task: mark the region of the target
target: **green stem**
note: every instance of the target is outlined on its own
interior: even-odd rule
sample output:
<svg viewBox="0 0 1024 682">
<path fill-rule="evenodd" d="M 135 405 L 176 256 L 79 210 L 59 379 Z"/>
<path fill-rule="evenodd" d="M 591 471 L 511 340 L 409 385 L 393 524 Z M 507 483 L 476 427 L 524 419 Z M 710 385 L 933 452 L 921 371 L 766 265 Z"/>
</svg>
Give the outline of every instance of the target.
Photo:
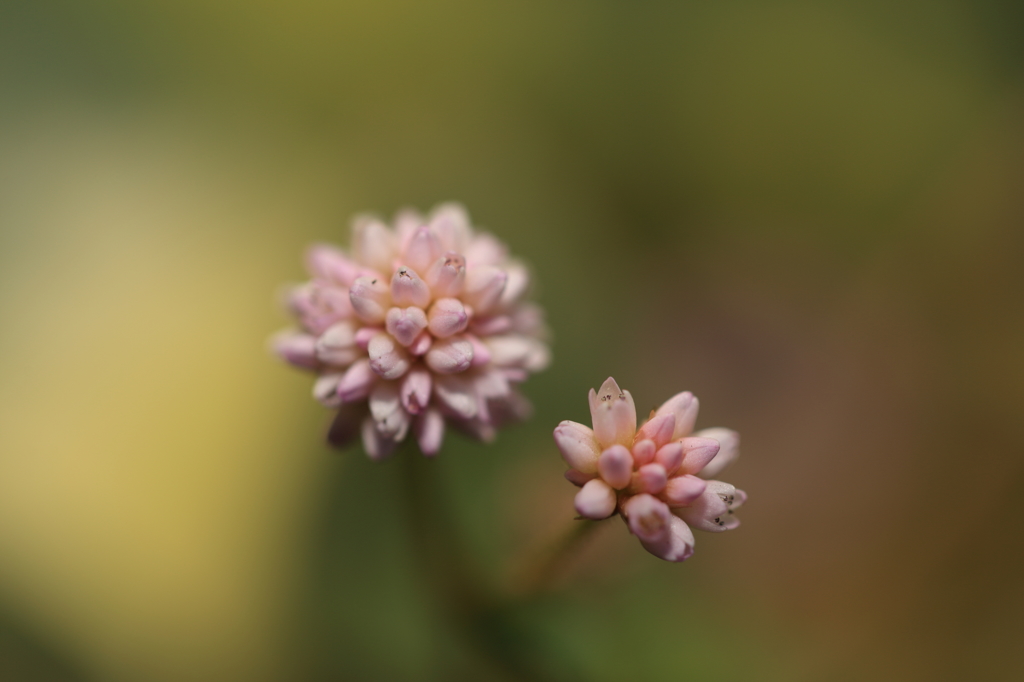
<svg viewBox="0 0 1024 682">
<path fill-rule="evenodd" d="M 563 536 L 547 547 L 524 569 L 513 583 L 511 592 L 514 599 L 527 600 L 550 590 L 554 581 L 563 573 L 566 564 L 572 555 L 593 532 L 599 523 L 588 519 L 578 518 Z"/>
</svg>

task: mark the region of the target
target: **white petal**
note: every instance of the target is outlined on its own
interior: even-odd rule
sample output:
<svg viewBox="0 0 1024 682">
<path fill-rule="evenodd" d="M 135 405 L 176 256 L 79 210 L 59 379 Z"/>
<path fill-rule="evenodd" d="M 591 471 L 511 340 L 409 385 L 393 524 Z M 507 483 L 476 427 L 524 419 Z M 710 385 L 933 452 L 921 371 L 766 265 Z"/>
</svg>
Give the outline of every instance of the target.
<svg viewBox="0 0 1024 682">
<path fill-rule="evenodd" d="M 739 434 L 731 429 L 716 427 L 702 430 L 694 434 L 695 437 L 714 439 L 719 442 L 720 448 L 718 452 L 704 467 L 699 474 L 702 478 L 713 478 L 739 457 Z"/>
</svg>

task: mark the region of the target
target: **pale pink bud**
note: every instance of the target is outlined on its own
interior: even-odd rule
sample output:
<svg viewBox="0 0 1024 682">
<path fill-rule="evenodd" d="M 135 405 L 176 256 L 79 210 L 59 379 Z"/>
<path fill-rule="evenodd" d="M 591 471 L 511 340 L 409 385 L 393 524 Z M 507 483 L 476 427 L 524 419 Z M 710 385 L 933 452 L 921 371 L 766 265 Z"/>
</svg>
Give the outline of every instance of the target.
<svg viewBox="0 0 1024 682">
<path fill-rule="evenodd" d="M 411 414 L 419 414 L 425 409 L 429 401 L 432 387 L 431 373 L 421 366 L 416 365 L 406 373 L 402 381 L 401 392 L 401 399 L 403 407 Z"/>
<path fill-rule="evenodd" d="M 401 406 L 399 382 L 380 381 L 376 384 L 369 395 L 369 406 L 371 415 L 375 422 L 375 427 L 379 433 L 386 437 L 396 441 L 404 439 L 410 424 L 409 414 Z"/>
<path fill-rule="evenodd" d="M 657 448 L 654 442 L 648 439 L 644 439 L 636 442 L 631 450 L 633 457 L 634 465 L 641 466 L 653 462 Z"/>
<path fill-rule="evenodd" d="M 738 491 L 730 484 L 719 481 L 708 481 L 705 491 L 688 506 L 676 510 L 676 514 L 694 528 L 710 532 L 720 532 L 732 529 L 739 525 L 739 519 L 733 515 L 733 510 L 739 507 L 747 497 L 744 492 Z"/>
<path fill-rule="evenodd" d="M 445 430 L 444 419 L 440 411 L 434 408 L 430 408 L 418 416 L 414 424 L 414 430 L 421 452 L 427 456 L 434 456 L 440 451 Z"/>
<path fill-rule="evenodd" d="M 473 320 L 472 326 L 474 333 L 484 336 L 492 336 L 504 333 L 510 331 L 513 327 L 511 318 L 505 314 L 496 316 L 484 318 L 478 317 Z"/>
<path fill-rule="evenodd" d="M 338 372 L 320 375 L 314 384 L 313 391 L 313 395 L 316 400 L 327 407 L 337 407 L 341 405 L 342 401 L 338 394 L 338 389 L 343 373 Z"/>
<path fill-rule="evenodd" d="M 363 445 L 366 452 L 369 457 L 374 460 L 381 460 L 392 454 L 398 444 L 396 440 L 378 431 L 376 427 L 376 423 L 372 416 L 367 416 L 363 421 L 361 431 Z"/>
<path fill-rule="evenodd" d="M 391 281 L 391 292 L 393 304 L 401 307 L 414 306 L 425 309 L 429 304 L 431 297 L 431 293 L 427 285 L 414 270 L 408 267 L 402 266 L 396 270 Z"/>
<path fill-rule="evenodd" d="M 719 442 L 720 448 L 717 454 L 700 470 L 699 475 L 703 478 L 712 478 L 739 457 L 739 433 L 730 429 L 718 427 L 703 430 L 694 434 L 695 437 L 713 439 Z"/>
<path fill-rule="evenodd" d="M 575 497 L 574 504 L 576 510 L 580 516 L 597 520 L 607 518 L 614 513 L 616 505 L 616 495 L 613 489 L 606 483 L 599 479 L 594 479 L 584 484 Z"/>
<path fill-rule="evenodd" d="M 637 473 L 637 490 L 655 495 L 664 490 L 668 480 L 665 468 L 660 463 L 652 463 L 640 467 Z"/>
<path fill-rule="evenodd" d="M 412 306 L 405 308 L 392 307 L 388 310 L 385 323 L 386 330 L 403 346 L 410 346 L 427 326 L 427 316 L 421 308 Z"/>
<path fill-rule="evenodd" d="M 444 250 L 435 232 L 425 225 L 419 227 L 413 232 L 409 241 L 404 250 L 404 262 L 418 273 L 426 273 L 432 264 L 443 254 Z"/>
<path fill-rule="evenodd" d="M 478 267 L 467 269 L 463 298 L 474 310 L 478 314 L 485 314 L 499 301 L 507 281 L 507 274 L 501 269 L 492 265 L 486 265 Z"/>
<path fill-rule="evenodd" d="M 465 259 L 459 254 L 450 251 L 435 261 L 426 272 L 424 278 L 436 298 L 457 297 L 463 292 L 466 273 Z"/>
<path fill-rule="evenodd" d="M 618 443 L 628 446 L 632 444 L 635 433 L 636 421 L 636 414 L 634 402 L 628 391 L 621 390 L 613 378 L 609 377 L 602 385 L 599 392 L 590 391 L 589 398 L 593 425 L 598 442 L 605 447 Z"/>
<path fill-rule="evenodd" d="M 508 308 L 516 304 L 526 293 L 529 287 L 530 281 L 530 277 L 528 269 L 522 264 L 517 262 L 514 262 L 505 264 L 505 269 L 508 279 L 500 300 L 501 308 Z"/>
<path fill-rule="evenodd" d="M 468 340 L 461 336 L 449 337 L 451 338 L 436 340 L 423 358 L 430 369 L 442 374 L 452 374 L 462 372 L 468 369 L 473 359 L 473 346 Z"/>
<path fill-rule="evenodd" d="M 642 540 L 649 542 L 656 542 L 668 536 L 672 515 L 665 503 L 648 494 L 642 493 L 629 498 L 624 504 L 622 510 L 627 519 L 630 530 Z"/>
<path fill-rule="evenodd" d="M 398 244 L 398 249 L 401 254 L 407 251 L 409 244 L 418 228 L 424 225 L 426 221 L 422 215 L 414 209 L 410 208 L 402 208 L 396 212 L 393 221 L 394 228 Z"/>
<path fill-rule="evenodd" d="M 698 412 L 699 402 L 689 391 L 677 394 L 664 403 L 656 412 L 656 417 L 671 414 L 675 416 L 675 422 L 672 439 L 679 439 L 692 433 Z"/>
<path fill-rule="evenodd" d="M 641 538 L 641 545 L 652 554 L 664 560 L 674 562 L 681 562 L 692 556 L 694 549 L 694 537 L 692 531 L 685 522 L 675 516 L 670 516 L 668 532 L 658 540 L 648 541 Z"/>
<path fill-rule="evenodd" d="M 359 277 L 353 283 L 349 293 L 352 308 L 357 316 L 365 322 L 372 324 L 379 324 L 384 322 L 387 311 L 391 305 L 391 294 L 390 289 L 381 278 Z"/>
<path fill-rule="evenodd" d="M 575 469 L 569 469 L 564 474 L 564 478 L 577 487 L 581 487 L 587 483 L 587 482 L 596 478 L 596 474 L 587 474 Z"/>
<path fill-rule="evenodd" d="M 683 460 L 679 470 L 685 474 L 698 474 L 716 455 L 720 448 L 719 441 L 709 438 L 687 437 L 680 441 L 683 454 Z"/>
<path fill-rule="evenodd" d="M 674 441 L 667 444 L 658 450 L 655 456 L 655 461 L 662 465 L 668 474 L 673 474 L 678 471 L 682 464 L 684 455 L 683 447 L 681 441 Z"/>
<path fill-rule="evenodd" d="M 586 474 L 593 474 L 597 472 L 597 465 L 601 450 L 594 437 L 593 431 L 582 424 L 570 421 L 563 421 L 554 430 L 554 440 L 565 462 L 574 469 Z"/>
<path fill-rule="evenodd" d="M 693 475 L 684 475 L 670 478 L 661 496 L 671 507 L 681 507 L 688 506 L 706 490 L 707 482 Z"/>
<path fill-rule="evenodd" d="M 507 259 L 507 248 L 496 237 L 488 233 L 480 233 L 473 237 L 463 253 L 465 253 L 468 267 L 473 268 L 504 263 Z"/>
<path fill-rule="evenodd" d="M 430 348 L 433 342 L 433 337 L 426 330 L 421 332 L 409 347 L 408 349 L 411 354 L 418 357 L 424 355 Z"/>
<path fill-rule="evenodd" d="M 337 366 L 346 366 L 352 363 L 361 353 L 355 343 L 355 326 L 349 321 L 342 321 L 331 326 L 316 340 L 316 353 L 319 360 L 327 364 Z"/>
<path fill-rule="evenodd" d="M 315 279 L 327 280 L 348 287 L 355 278 L 364 274 L 366 269 L 350 259 L 339 248 L 326 244 L 318 244 L 309 248 L 306 254 L 306 261 L 307 267 Z"/>
<path fill-rule="evenodd" d="M 370 361 L 370 366 L 377 375 L 386 380 L 396 379 L 404 374 L 410 368 L 410 359 L 406 350 L 402 347 L 389 335 L 385 333 L 380 333 L 371 339 L 367 349 Z"/>
<path fill-rule="evenodd" d="M 377 219 L 360 216 L 353 221 L 353 235 L 352 250 L 355 260 L 382 274 L 391 273 L 391 265 L 396 253 L 395 237 L 389 228 Z"/>
<path fill-rule="evenodd" d="M 474 385 L 478 394 L 482 397 L 490 399 L 495 398 L 503 398 L 509 395 L 511 390 L 508 380 L 502 371 L 495 369 L 479 371 L 474 381 Z M 474 355 L 474 364 L 476 364 L 476 355 Z"/>
<path fill-rule="evenodd" d="M 314 282 L 292 289 L 288 295 L 287 305 L 299 318 L 303 327 L 314 334 L 319 335 L 331 325 L 352 315 L 353 309 L 347 293 L 344 289 Z"/>
<path fill-rule="evenodd" d="M 317 369 L 320 364 L 316 352 L 316 346 L 317 340 L 315 336 L 292 331 L 285 331 L 274 336 L 271 340 L 271 347 L 274 353 L 287 362 L 297 367 L 308 369 Z"/>
<path fill-rule="evenodd" d="M 434 377 L 433 383 L 434 393 L 444 407 L 457 416 L 467 420 L 476 417 L 478 408 L 478 400 L 472 382 L 464 376 L 458 375 L 439 375 Z"/>
<path fill-rule="evenodd" d="M 490 348 L 486 345 L 474 334 L 465 334 L 464 337 L 473 345 L 473 359 L 471 365 L 473 367 L 481 367 L 490 363 L 492 359 Z"/>
<path fill-rule="evenodd" d="M 469 317 L 464 306 L 460 300 L 453 298 L 442 298 L 434 301 L 427 315 L 428 327 L 431 333 L 438 338 L 445 338 L 464 331 L 468 323 Z"/>
<path fill-rule="evenodd" d="M 615 444 L 602 452 L 598 460 L 597 467 L 602 479 L 615 489 L 623 489 L 629 485 L 632 475 L 633 460 L 629 451 L 623 445 Z"/>
<path fill-rule="evenodd" d="M 365 351 L 368 347 L 371 339 L 383 331 L 383 329 L 379 327 L 371 327 L 362 327 L 356 331 L 354 339 L 356 346 Z"/>
<path fill-rule="evenodd" d="M 372 386 L 378 378 L 372 369 L 368 358 L 364 358 L 352 364 L 344 374 L 338 386 L 338 393 L 342 401 L 348 403 L 366 398 Z"/>
<path fill-rule="evenodd" d="M 462 253 L 469 243 L 471 232 L 469 217 L 464 207 L 457 203 L 445 203 L 435 208 L 431 213 L 429 225 L 436 233 L 445 249 Z"/>
<path fill-rule="evenodd" d="M 530 355 L 534 350 L 534 340 L 517 334 L 489 337 L 485 342 L 489 349 L 492 362 L 497 366 L 506 367 L 521 367 L 525 365 Z"/>
<path fill-rule="evenodd" d="M 656 416 L 645 423 L 638 431 L 637 438 L 645 438 L 654 441 L 658 448 L 671 440 L 675 427 L 675 418 L 674 414 L 665 414 L 660 416 Z"/>
</svg>

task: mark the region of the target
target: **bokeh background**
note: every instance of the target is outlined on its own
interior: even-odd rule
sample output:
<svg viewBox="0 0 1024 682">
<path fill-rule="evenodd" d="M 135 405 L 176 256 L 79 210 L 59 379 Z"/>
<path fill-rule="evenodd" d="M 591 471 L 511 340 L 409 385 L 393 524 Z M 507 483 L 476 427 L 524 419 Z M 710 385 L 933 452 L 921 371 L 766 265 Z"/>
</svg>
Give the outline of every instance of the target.
<svg viewBox="0 0 1024 682">
<path fill-rule="evenodd" d="M 269 358 L 264 339 L 287 321 L 274 304 L 279 284 L 302 279 L 300 251 L 313 241 L 347 242 L 350 215 L 458 200 L 533 266 L 555 338 L 553 367 L 526 385 L 536 416 L 487 447 L 453 437 L 429 473 L 450 513 L 450 529 L 494 577 L 569 526 L 573 493 L 549 434 L 560 419 L 588 420 L 585 394 L 611 373 L 647 407 L 687 388 L 702 398 L 701 426 L 728 425 L 742 432 L 744 456 L 726 477 L 752 495 L 738 532 L 698 537 L 696 556 L 680 566 L 647 555 L 617 521 L 603 526 L 554 593 L 515 613 L 540 671 L 588 680 L 1024 680 L 1024 419 L 1024 14 L 1019 3 L 982 0 L 907 2 L 423 2 L 0 0 L 0 679 L 101 681 L 512 680 L 440 618 L 402 515 L 401 460 L 372 466 L 357 448 L 337 455 L 321 444 L 327 414 L 309 398 L 310 380 Z"/>
</svg>

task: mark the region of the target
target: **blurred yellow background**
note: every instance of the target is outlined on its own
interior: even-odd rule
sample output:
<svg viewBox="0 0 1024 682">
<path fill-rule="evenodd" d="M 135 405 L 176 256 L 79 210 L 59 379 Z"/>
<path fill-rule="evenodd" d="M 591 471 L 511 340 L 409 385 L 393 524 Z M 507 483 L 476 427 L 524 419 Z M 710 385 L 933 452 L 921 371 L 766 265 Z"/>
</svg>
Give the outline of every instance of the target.
<svg viewBox="0 0 1024 682">
<path fill-rule="evenodd" d="M 741 530 L 698 538 L 695 558 L 679 566 L 647 556 L 619 523 L 607 522 L 557 596 L 530 605 L 517 616 L 540 641 L 539 664 L 590 680 L 1017 680 L 1024 672 L 1017 648 L 1024 633 L 1024 426 L 1024 46 L 1021 8 L 1002 2 L 635 2 L 166 2 L 0 0 L 0 680 L 458 680 L 507 679 L 437 622 L 400 519 L 397 462 L 371 466 L 358 448 L 336 455 L 321 444 L 327 414 L 309 397 L 310 381 L 267 355 L 264 340 L 287 321 L 274 302 L 281 283 L 302 280 L 301 250 L 312 241 L 347 242 L 350 215 L 458 200 L 533 266 L 555 338 L 553 366 L 525 385 L 537 414 L 489 447 L 453 437 L 434 467 L 461 534 L 493 575 L 572 518 L 572 492 L 549 434 L 561 419 L 587 420 L 585 393 L 612 373 L 645 406 L 688 388 L 702 399 L 701 425 L 739 429 L 745 454 L 727 478 L 750 493 Z"/>
</svg>

